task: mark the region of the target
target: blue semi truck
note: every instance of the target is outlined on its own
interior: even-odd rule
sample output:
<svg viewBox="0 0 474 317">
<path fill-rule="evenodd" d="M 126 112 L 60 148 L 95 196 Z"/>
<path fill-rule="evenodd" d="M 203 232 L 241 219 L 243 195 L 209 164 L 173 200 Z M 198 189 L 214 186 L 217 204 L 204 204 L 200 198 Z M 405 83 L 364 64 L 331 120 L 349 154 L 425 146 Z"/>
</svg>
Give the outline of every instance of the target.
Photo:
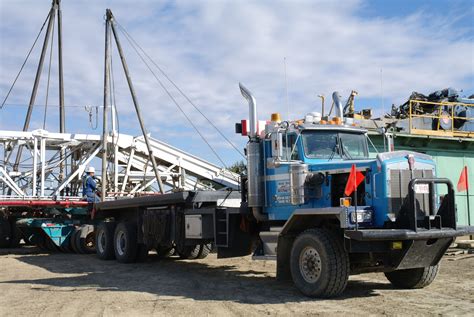
<svg viewBox="0 0 474 317">
<path fill-rule="evenodd" d="M 186 191 L 154 196 L 106 201 L 95 204 L 91 219 L 96 225 L 96 250 L 99 257 L 126 263 L 143 260 L 152 248 L 164 257 L 176 254 L 185 259 L 205 258 L 215 246 L 218 258 L 238 257 L 252 254 L 254 259 L 277 260 L 277 279 L 292 281 L 303 294 L 313 297 L 332 297 L 340 295 L 346 287 L 349 275 L 371 272 L 383 272 L 396 288 L 421 288 L 430 284 L 436 276 L 441 258 L 455 237 L 473 232 L 473 227 L 457 227 L 453 186 L 449 180 L 436 177 L 436 165 L 430 156 L 413 152 L 397 151 L 378 154 L 374 160 L 368 157 L 369 140 L 366 131 L 350 124 L 350 120 L 342 117 L 342 105 L 336 92 L 333 96 L 337 114 L 333 119 L 323 118 L 317 113 L 310 113 L 298 121 L 281 121 L 276 113 L 271 120 L 258 125 L 255 97 L 241 84 L 241 92 L 248 102 L 250 118 L 236 125 L 237 132 L 248 137 L 246 149 L 247 171 L 242 177 L 241 191 Z M 363 180 L 348 196 L 344 193 L 352 166 L 363 175 Z"/>
<path fill-rule="evenodd" d="M 277 260 L 277 279 L 292 281 L 303 294 L 313 297 L 332 297 L 340 295 L 345 289 L 350 273 L 383 272 L 394 286 L 404 288 L 419 288 L 429 285 L 436 277 L 440 259 L 456 236 L 474 233 L 473 227 L 457 227 L 455 197 L 451 181 L 436 177 L 435 162 L 427 155 L 404 151 L 381 153 L 374 159 L 369 158 L 368 149 L 370 141 L 365 130 L 354 126 L 351 118 L 345 118 L 339 94 L 333 94 L 336 115 L 330 118 L 316 112 L 309 113 L 299 120 L 282 121 L 277 113 L 268 121 L 258 122 L 256 102 L 250 91 L 241 85 L 240 89 L 249 106 L 249 118 L 236 125 L 236 132 L 248 137 L 246 148 L 246 172 L 241 177 L 240 186 L 231 173 L 156 140 L 151 143 L 144 125 L 111 10 L 106 10 L 103 131 L 102 137 L 64 133 L 64 111 L 61 116 L 59 134 L 38 130 L 27 133 L 48 41 L 45 40 L 23 132 L 0 131 L 4 157 L 0 172 L 0 248 L 16 247 L 21 240 L 48 250 L 82 253 L 96 252 L 100 259 L 129 263 L 145 260 L 150 250 L 155 250 L 160 257 L 178 256 L 184 259 L 203 259 L 215 248 L 218 259 L 251 255 L 254 259 Z M 110 93 L 112 35 L 115 41 L 144 138 L 125 137 L 129 142 L 121 147 L 115 129 L 111 134 L 107 127 L 109 98 L 115 100 Z M 102 155 L 102 201 L 90 205 L 79 196 L 80 183 L 77 179 L 94 157 Z M 444 109 L 427 107 L 440 113 L 435 126 L 444 130 L 467 123 L 467 108 L 457 106 L 457 121 L 440 123 Z M 158 182 L 161 193 L 128 198 L 154 182 Z M 48 18 L 47 39 L 53 27 L 55 13 L 59 11 L 60 1 L 54 0 Z M 23 167 L 21 158 L 23 147 L 31 150 L 33 162 Z M 107 187 L 107 168 L 113 157 L 113 187 Z M 362 181 L 347 192 L 350 175 L 358 173 Z M 212 190 L 204 181 L 220 178 L 220 186 L 228 189 Z M 122 177 L 122 188 L 118 193 L 119 159 L 126 167 Z M 189 191 L 191 183 L 186 183 L 186 169 L 193 174 L 193 187 L 202 189 Z M 173 192 L 165 193 L 162 185 L 165 180 Z M 407 109 L 402 107 L 396 116 L 405 117 Z M 16 156 L 15 164 L 8 163 L 13 152 Z M 127 181 L 133 169 L 134 183 Z M 187 98 L 161 69 L 167 79 Z M 113 143 L 114 155 L 107 154 Z M 411 116 L 411 101 L 406 105 Z M 452 93 L 446 90 L 446 97 L 452 97 Z M 153 150 L 163 155 L 154 157 Z M 431 99 L 423 97 L 417 103 Z M 418 105 L 417 111 L 426 112 Z M 117 117 L 113 109 L 111 118 Z M 62 86 L 62 69 L 59 82 Z"/>
</svg>

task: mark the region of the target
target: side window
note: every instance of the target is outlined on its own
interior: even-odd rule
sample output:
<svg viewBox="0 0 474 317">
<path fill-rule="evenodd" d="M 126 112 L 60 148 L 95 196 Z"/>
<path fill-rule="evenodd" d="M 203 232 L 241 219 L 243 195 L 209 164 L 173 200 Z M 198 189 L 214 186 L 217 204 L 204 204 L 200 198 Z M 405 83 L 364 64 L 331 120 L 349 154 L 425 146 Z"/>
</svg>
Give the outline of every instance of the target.
<svg viewBox="0 0 474 317">
<path fill-rule="evenodd" d="M 282 141 L 283 157 L 284 160 L 299 160 L 298 149 L 295 145 L 297 138 L 296 134 L 292 133 L 291 134 L 283 135 Z"/>
</svg>

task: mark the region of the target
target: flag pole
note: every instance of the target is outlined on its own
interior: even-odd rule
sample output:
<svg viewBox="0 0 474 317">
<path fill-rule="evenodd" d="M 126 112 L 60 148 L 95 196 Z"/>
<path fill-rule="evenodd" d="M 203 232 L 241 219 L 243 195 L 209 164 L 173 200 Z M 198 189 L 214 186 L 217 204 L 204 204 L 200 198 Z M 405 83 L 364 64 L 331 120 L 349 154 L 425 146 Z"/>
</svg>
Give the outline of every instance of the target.
<svg viewBox="0 0 474 317">
<path fill-rule="evenodd" d="M 468 222 L 468 226 L 471 226 L 471 222 L 470 209 L 470 199 L 469 190 L 469 186 L 467 186 L 466 193 L 467 204 Z M 471 241 L 474 237 L 473 235 L 470 235 L 470 236 Z"/>
<path fill-rule="evenodd" d="M 354 176 L 355 194 L 354 196 L 355 200 L 355 221 L 356 231 L 358 231 L 358 226 L 357 203 L 357 171 L 355 167 L 355 165 L 353 165 L 354 167 Z"/>
</svg>

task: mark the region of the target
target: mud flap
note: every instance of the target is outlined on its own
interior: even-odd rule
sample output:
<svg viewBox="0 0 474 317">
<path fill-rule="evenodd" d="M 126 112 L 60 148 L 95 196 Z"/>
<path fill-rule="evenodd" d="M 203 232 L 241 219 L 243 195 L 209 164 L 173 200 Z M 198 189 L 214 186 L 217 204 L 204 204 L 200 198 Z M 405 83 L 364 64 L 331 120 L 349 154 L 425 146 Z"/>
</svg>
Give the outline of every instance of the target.
<svg viewBox="0 0 474 317">
<path fill-rule="evenodd" d="M 404 247 L 402 251 L 398 253 L 392 252 L 392 264 L 395 270 L 427 267 L 436 265 L 454 240 L 453 238 L 439 238 L 441 239 L 417 240 L 410 240 L 404 241 Z"/>
<path fill-rule="evenodd" d="M 296 237 L 292 235 L 281 235 L 278 237 L 277 254 L 277 270 L 276 274 L 277 280 L 282 281 L 288 281 L 292 280 L 290 268 L 290 263 L 291 251 L 293 243 Z"/>
</svg>

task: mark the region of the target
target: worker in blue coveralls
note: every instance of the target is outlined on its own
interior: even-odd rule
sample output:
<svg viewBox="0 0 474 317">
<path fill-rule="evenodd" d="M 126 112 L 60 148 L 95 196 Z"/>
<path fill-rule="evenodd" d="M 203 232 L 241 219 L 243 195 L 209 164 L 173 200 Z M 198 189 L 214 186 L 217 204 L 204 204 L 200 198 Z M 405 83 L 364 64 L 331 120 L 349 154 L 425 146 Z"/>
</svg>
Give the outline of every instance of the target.
<svg viewBox="0 0 474 317">
<path fill-rule="evenodd" d="M 83 195 L 86 200 L 90 203 L 99 202 L 100 200 L 97 194 L 96 195 L 97 185 L 94 176 L 95 172 L 95 168 L 91 166 L 92 167 L 89 167 L 86 173 L 83 178 Z"/>
</svg>

